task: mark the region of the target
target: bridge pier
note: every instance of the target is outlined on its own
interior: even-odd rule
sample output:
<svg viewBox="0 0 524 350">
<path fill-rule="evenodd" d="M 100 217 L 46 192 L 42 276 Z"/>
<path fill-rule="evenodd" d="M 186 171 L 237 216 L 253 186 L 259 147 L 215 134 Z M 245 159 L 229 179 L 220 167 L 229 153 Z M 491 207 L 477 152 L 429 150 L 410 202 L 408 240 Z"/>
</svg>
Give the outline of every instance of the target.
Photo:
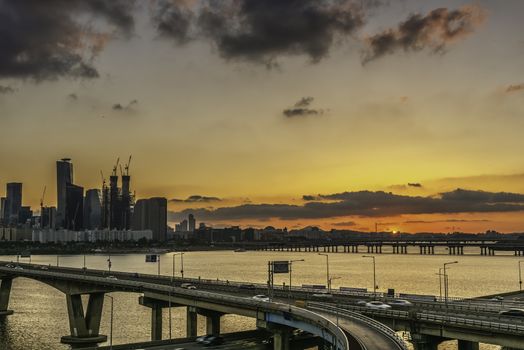
<svg viewBox="0 0 524 350">
<path fill-rule="evenodd" d="M 221 332 L 221 318 L 224 314 L 223 313 L 211 310 L 203 309 L 197 309 L 197 313 L 201 315 L 206 317 L 206 334 L 208 335 L 212 335 L 219 336 Z"/>
<path fill-rule="evenodd" d="M 416 334 L 411 334 L 412 339 L 411 341 L 415 350 L 438 350 L 438 346 L 444 339 L 437 337 L 424 335 L 422 334 L 418 334 L 414 333 Z"/>
<path fill-rule="evenodd" d="M 198 324 L 197 319 L 197 310 L 196 308 L 191 306 L 187 306 L 186 313 L 186 336 L 189 337 L 196 337 L 197 335 Z"/>
<path fill-rule="evenodd" d="M 108 336 L 103 335 L 99 335 L 100 324 L 103 306 L 105 292 L 90 293 L 85 317 L 82 303 L 81 294 L 66 294 L 66 298 L 70 329 L 71 335 L 62 337 L 61 342 L 65 344 L 94 344 L 106 341 Z"/>
<path fill-rule="evenodd" d="M 13 314 L 13 311 L 8 309 L 9 299 L 10 299 L 10 295 L 12 284 L 12 278 L 2 278 L 0 284 L 0 316 L 5 316 Z"/>
<path fill-rule="evenodd" d="M 458 350 L 479 350 L 479 343 L 477 342 L 468 341 L 464 340 L 458 340 Z"/>
<path fill-rule="evenodd" d="M 143 306 L 147 307 L 151 309 L 151 340 L 154 341 L 158 340 L 162 340 L 162 329 L 163 323 L 162 318 L 163 310 L 164 308 L 181 306 L 180 305 L 171 303 L 171 306 L 168 302 L 160 300 L 153 299 L 143 296 L 139 296 L 139 304 Z"/>
</svg>

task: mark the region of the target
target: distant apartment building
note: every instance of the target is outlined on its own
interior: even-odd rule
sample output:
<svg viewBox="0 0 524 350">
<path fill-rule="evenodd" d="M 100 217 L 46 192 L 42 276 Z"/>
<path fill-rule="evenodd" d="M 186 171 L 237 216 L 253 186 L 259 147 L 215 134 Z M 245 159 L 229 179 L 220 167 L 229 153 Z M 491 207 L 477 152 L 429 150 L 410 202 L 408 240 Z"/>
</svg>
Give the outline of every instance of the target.
<svg viewBox="0 0 524 350">
<path fill-rule="evenodd" d="M 100 190 L 96 189 L 88 189 L 86 193 L 84 201 L 84 210 L 83 214 L 84 228 L 88 230 L 92 230 L 102 228 L 102 203 L 101 194 Z"/>
<path fill-rule="evenodd" d="M 66 227 L 66 218 L 67 196 L 67 184 L 73 184 L 73 165 L 69 158 L 64 158 L 56 162 L 57 178 L 57 226 L 62 228 Z"/>
<path fill-rule="evenodd" d="M 138 200 L 135 205 L 132 220 L 132 224 L 131 226 L 133 230 L 151 230 L 153 234 L 153 239 L 159 241 L 165 241 L 167 234 L 167 198 L 156 197 L 154 198 Z"/>
<path fill-rule="evenodd" d="M 5 220 L 7 225 L 14 226 L 18 225 L 19 221 L 19 217 L 20 211 L 22 207 L 22 183 L 14 183 L 7 183 L 6 194 L 6 199 L 5 204 L 6 208 L 4 221 Z"/>
<path fill-rule="evenodd" d="M 83 211 L 84 191 L 83 187 L 68 183 L 66 186 L 66 207 L 64 224 L 67 229 L 79 231 L 83 229 Z"/>
<path fill-rule="evenodd" d="M 0 200 L 0 226 L 6 225 L 6 220 L 5 222 L 6 214 L 6 208 L 7 210 L 6 203 L 6 199 L 5 197 L 1 197 Z"/>
<path fill-rule="evenodd" d="M 194 232 L 196 227 L 196 221 L 193 214 L 189 214 L 188 219 L 188 231 L 190 232 Z"/>
</svg>

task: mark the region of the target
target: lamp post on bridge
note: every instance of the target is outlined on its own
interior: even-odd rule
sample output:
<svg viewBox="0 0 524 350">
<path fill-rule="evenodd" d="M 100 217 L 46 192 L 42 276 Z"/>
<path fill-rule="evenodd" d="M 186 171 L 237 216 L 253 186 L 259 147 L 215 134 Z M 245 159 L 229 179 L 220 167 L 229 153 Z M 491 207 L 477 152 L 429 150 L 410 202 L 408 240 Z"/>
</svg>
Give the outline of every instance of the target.
<svg viewBox="0 0 524 350">
<path fill-rule="evenodd" d="M 443 268 L 439 268 L 439 273 L 437 274 L 439 277 L 439 301 L 442 301 L 442 276 L 443 276 L 442 272 Z"/>
<path fill-rule="evenodd" d="M 519 276 L 519 291 L 522 291 L 522 268 L 521 264 L 522 262 L 523 264 L 524 260 L 520 260 L 519 262 L 518 260 Z"/>
<path fill-rule="evenodd" d="M 106 294 L 105 297 L 106 297 L 110 298 L 111 302 L 110 313 L 110 338 L 109 343 L 110 341 L 110 345 L 109 349 L 111 350 L 113 349 L 112 345 L 113 341 L 113 310 L 114 310 L 113 306 L 114 298 L 111 296 Z"/>
<path fill-rule="evenodd" d="M 176 272 L 175 265 L 175 259 L 177 255 L 182 255 L 185 253 L 174 253 L 172 256 L 172 268 L 171 283 L 171 287 L 169 291 L 169 298 L 168 302 L 169 304 L 168 310 L 169 308 L 169 339 L 172 339 L 172 320 L 171 301 L 171 291 L 173 288 L 173 286 L 175 278 L 175 270 Z"/>
<path fill-rule="evenodd" d="M 368 255 L 364 255 L 361 257 L 368 258 L 372 258 L 373 260 L 373 292 L 375 299 L 376 297 L 377 290 L 376 277 L 376 265 L 375 256 Z"/>
<path fill-rule="evenodd" d="M 443 264 L 444 278 L 444 285 L 445 303 L 447 308 L 448 302 L 448 295 L 449 289 L 448 278 L 446 270 L 446 267 L 447 265 L 456 264 L 458 263 L 458 261 L 454 261 L 452 262 L 448 262 Z"/>
<path fill-rule="evenodd" d="M 292 284 L 292 263 L 295 262 L 303 262 L 306 260 L 302 259 L 297 259 L 299 260 L 290 260 L 289 263 L 289 284 L 288 299 L 288 303 L 291 303 L 291 296 L 292 290 L 291 292 Z"/>
<path fill-rule="evenodd" d="M 318 253 L 318 255 L 327 257 L 326 258 L 326 280 L 328 291 L 330 291 L 331 290 L 330 285 L 329 265 L 329 255 L 327 254 L 322 253 Z"/>
</svg>

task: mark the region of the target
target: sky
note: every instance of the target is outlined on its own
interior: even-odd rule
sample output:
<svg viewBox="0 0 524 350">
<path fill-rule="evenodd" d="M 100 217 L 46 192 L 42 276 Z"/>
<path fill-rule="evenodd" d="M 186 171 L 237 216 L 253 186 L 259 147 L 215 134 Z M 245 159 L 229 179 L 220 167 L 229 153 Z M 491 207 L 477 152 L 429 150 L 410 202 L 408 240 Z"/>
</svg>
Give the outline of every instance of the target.
<svg viewBox="0 0 524 350">
<path fill-rule="evenodd" d="M 48 0 L 0 0 L 0 195 L 5 195 L 5 182 L 24 182 L 23 202 L 37 210 L 46 185 L 45 204 L 56 205 L 56 160 L 66 157 L 73 159 L 76 183 L 87 189 L 101 187 L 101 171 L 107 177 L 118 157 L 125 162 L 132 155 L 130 171 L 137 199 L 158 196 L 169 198 L 170 222 L 177 222 L 193 211 L 198 221 L 219 226 L 230 225 L 297 228 L 313 225 L 326 229 L 379 230 L 414 232 L 482 232 L 490 229 L 506 232 L 524 232 L 524 158 L 520 155 L 524 145 L 524 34 L 523 1 L 307 0 L 113 0 Z"/>
</svg>

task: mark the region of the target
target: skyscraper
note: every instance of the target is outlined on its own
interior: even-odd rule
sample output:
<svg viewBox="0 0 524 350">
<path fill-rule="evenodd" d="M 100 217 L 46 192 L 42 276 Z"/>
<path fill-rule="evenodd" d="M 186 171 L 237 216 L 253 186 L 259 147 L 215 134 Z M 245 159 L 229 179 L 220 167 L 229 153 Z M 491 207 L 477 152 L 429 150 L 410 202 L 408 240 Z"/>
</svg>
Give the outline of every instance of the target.
<svg viewBox="0 0 524 350">
<path fill-rule="evenodd" d="M 102 206 L 101 195 L 100 190 L 96 189 L 90 189 L 86 191 L 86 195 L 84 201 L 84 228 L 92 230 L 102 228 Z"/>
<path fill-rule="evenodd" d="M 5 220 L 8 225 L 17 225 L 19 220 L 19 214 L 22 204 L 22 183 L 7 183 L 7 190 L 6 205 Z"/>
<path fill-rule="evenodd" d="M 73 183 L 73 165 L 70 158 L 64 158 L 56 162 L 57 170 L 57 227 L 66 227 L 65 223 L 66 213 L 66 186 Z"/>
<path fill-rule="evenodd" d="M 189 214 L 188 219 L 188 231 L 190 232 L 194 232 L 196 227 L 196 221 L 193 215 L 194 214 Z"/>
<path fill-rule="evenodd" d="M 68 183 L 66 186 L 66 202 L 65 223 L 64 227 L 70 230 L 79 231 L 83 229 L 83 208 L 84 192 L 83 187 Z"/>
<path fill-rule="evenodd" d="M 7 224 L 6 223 L 4 220 L 6 212 L 6 199 L 5 197 L 1 197 L 0 200 L 0 226 L 3 225 Z"/>
<path fill-rule="evenodd" d="M 150 229 L 153 233 L 153 239 L 159 241 L 165 241 L 167 233 L 167 199 L 165 198 L 156 197 L 154 198 L 137 200 L 132 219 L 132 230 L 141 230 Z"/>
</svg>

